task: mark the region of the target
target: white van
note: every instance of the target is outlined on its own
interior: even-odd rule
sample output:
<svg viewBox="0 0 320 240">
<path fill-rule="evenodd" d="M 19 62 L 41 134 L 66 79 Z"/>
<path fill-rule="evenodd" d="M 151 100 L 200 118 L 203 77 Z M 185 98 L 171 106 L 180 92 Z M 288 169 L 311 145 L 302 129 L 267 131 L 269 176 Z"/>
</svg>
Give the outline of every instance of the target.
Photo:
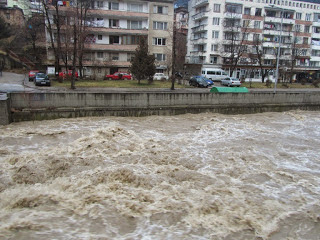
<svg viewBox="0 0 320 240">
<path fill-rule="evenodd" d="M 224 70 L 216 68 L 202 68 L 201 71 L 201 76 L 205 77 L 213 81 L 220 81 L 226 77 L 228 76 Z"/>
</svg>

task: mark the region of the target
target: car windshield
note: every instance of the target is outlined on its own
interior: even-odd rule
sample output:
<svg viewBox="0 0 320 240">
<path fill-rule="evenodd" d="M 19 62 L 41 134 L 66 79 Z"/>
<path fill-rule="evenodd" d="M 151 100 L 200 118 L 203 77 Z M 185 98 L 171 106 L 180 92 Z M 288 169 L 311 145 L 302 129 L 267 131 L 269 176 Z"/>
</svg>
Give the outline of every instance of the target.
<svg viewBox="0 0 320 240">
<path fill-rule="evenodd" d="M 38 73 L 37 76 L 37 77 L 42 78 L 46 78 L 46 74 L 42 73 Z"/>
<path fill-rule="evenodd" d="M 232 81 L 238 81 L 238 79 L 236 78 L 231 78 Z"/>
</svg>

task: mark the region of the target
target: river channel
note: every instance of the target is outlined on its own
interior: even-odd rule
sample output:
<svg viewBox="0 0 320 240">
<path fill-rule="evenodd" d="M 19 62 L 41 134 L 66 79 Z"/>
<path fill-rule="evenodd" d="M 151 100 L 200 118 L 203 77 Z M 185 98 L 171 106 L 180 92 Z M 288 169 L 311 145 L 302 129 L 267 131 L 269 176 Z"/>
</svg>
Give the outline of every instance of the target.
<svg viewBox="0 0 320 240">
<path fill-rule="evenodd" d="M 94 240 L 111 239 L 245 239 L 320 239 L 320 112 L 292 111 L 279 113 L 266 113 L 247 115 L 225 115 L 209 113 L 172 116 L 154 116 L 138 118 L 100 117 L 14 123 L 0 128 L 0 239 L 90 239 Z"/>
</svg>

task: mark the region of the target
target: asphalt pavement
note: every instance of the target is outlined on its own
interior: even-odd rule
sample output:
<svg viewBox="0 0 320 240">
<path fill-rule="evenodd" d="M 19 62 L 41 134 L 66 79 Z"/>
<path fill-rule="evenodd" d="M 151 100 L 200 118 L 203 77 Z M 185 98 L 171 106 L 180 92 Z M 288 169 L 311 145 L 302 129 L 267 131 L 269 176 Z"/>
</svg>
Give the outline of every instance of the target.
<svg viewBox="0 0 320 240">
<path fill-rule="evenodd" d="M 0 76 L 0 93 L 19 92 L 104 92 L 108 93 L 121 92 L 123 93 L 128 92 L 163 92 L 184 93 L 197 92 L 202 93 L 206 93 L 211 90 L 207 88 L 175 88 L 175 90 L 168 89 L 150 88 L 90 88 L 78 87 L 74 90 L 72 90 L 68 87 L 59 87 L 35 86 L 33 82 L 29 82 L 27 74 L 20 74 L 8 72 L 4 72 Z M 281 89 L 277 88 L 275 92 L 311 92 L 320 91 L 320 88 L 286 89 Z M 249 92 L 274 92 L 274 88 L 262 89 L 252 89 L 248 88 Z M 220 86 L 220 83 L 215 82 L 215 86 Z M 176 82 L 175 87 L 179 86 Z"/>
</svg>

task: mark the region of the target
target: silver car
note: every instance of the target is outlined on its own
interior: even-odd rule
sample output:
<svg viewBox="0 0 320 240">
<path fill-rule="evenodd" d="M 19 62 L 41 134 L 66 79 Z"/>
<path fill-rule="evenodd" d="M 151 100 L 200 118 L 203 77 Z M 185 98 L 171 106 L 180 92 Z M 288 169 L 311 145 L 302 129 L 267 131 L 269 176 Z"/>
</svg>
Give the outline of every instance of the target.
<svg viewBox="0 0 320 240">
<path fill-rule="evenodd" d="M 241 86 L 241 82 L 240 81 L 238 78 L 230 77 L 225 77 L 225 78 L 221 80 L 221 85 L 229 86 L 229 87 L 233 86 L 237 86 L 237 87 Z"/>
</svg>

